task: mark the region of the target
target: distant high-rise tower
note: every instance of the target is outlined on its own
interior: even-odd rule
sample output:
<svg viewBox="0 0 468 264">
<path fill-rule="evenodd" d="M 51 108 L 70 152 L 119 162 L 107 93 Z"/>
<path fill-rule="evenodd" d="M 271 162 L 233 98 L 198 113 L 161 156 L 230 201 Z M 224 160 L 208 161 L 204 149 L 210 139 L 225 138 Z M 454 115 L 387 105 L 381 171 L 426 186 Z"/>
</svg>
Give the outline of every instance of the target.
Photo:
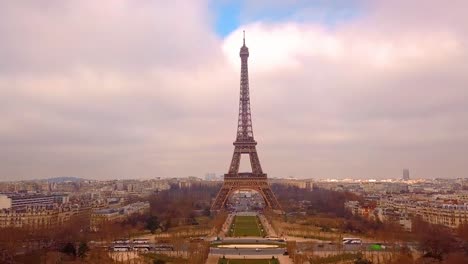
<svg viewBox="0 0 468 264">
<path fill-rule="evenodd" d="M 212 181 L 216 179 L 216 174 L 214 173 L 206 173 L 205 178 L 205 180 L 210 181 Z"/>
<path fill-rule="evenodd" d="M 236 139 L 234 143 L 234 151 L 228 173 L 224 175 L 224 182 L 211 208 L 214 211 L 220 210 L 224 208 L 229 196 L 236 191 L 241 190 L 255 190 L 264 198 L 266 206 L 274 210 L 281 211 L 281 207 L 271 189 L 267 179 L 267 174 L 263 172 L 259 159 L 256 148 L 257 143 L 254 139 L 251 115 L 249 87 L 248 70 L 248 63 L 249 51 L 245 43 L 245 37 L 244 35 L 243 45 L 240 50 L 241 66 L 240 96 L 239 105 L 238 125 Z M 252 172 L 239 172 L 240 162 L 242 153 L 249 155 Z"/>
<path fill-rule="evenodd" d="M 402 178 L 404 181 L 408 181 L 410 178 L 410 174 L 409 169 L 403 169 L 403 176 Z"/>
</svg>

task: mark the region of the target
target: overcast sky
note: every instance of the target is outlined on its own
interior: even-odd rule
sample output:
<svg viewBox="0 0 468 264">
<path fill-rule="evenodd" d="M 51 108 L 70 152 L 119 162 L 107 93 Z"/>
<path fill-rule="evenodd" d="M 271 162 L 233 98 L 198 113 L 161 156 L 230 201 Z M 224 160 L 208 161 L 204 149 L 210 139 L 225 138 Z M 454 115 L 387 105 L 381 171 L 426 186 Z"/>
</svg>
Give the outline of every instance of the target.
<svg viewBox="0 0 468 264">
<path fill-rule="evenodd" d="M 13 0 L 0 2 L 0 180 L 17 180 L 63 176 L 73 176 L 96 179 L 204 176 L 206 172 L 226 173 L 232 156 L 237 120 L 240 68 L 239 49 L 242 43 L 242 30 L 246 30 L 246 43 L 250 50 L 249 66 L 254 135 L 263 169 L 271 177 L 324 178 L 401 178 L 402 168 L 410 168 L 412 178 L 468 177 L 468 11 L 468 0 L 371 0 L 341 1 L 263 0 L 229 1 L 187 0 L 31 1 Z"/>
</svg>

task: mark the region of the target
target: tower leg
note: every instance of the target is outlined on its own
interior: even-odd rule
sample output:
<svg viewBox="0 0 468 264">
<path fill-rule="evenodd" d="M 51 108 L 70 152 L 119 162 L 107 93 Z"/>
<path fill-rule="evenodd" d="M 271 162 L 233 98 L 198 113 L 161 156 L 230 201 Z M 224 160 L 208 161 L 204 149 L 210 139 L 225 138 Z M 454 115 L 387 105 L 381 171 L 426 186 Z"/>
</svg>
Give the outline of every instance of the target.
<svg viewBox="0 0 468 264">
<path fill-rule="evenodd" d="M 261 174 L 263 173 L 262 170 L 256 149 L 254 149 L 254 151 L 250 153 L 249 152 L 251 166 L 252 168 L 252 173 L 255 174 Z"/>
<path fill-rule="evenodd" d="M 220 210 L 224 209 L 225 205 L 230 193 L 231 189 L 230 187 L 223 184 L 223 185 L 217 195 L 213 204 L 212 205 L 211 210 L 214 211 Z"/>
<path fill-rule="evenodd" d="M 229 170 L 229 173 L 232 174 L 236 174 L 239 170 L 241 155 L 241 151 L 236 148 L 234 151 L 231 163 Z"/>
<path fill-rule="evenodd" d="M 274 210 L 282 210 L 280 205 L 272 191 L 269 185 L 266 187 L 262 188 L 261 191 L 266 202 L 269 206 L 267 206 Z"/>
</svg>

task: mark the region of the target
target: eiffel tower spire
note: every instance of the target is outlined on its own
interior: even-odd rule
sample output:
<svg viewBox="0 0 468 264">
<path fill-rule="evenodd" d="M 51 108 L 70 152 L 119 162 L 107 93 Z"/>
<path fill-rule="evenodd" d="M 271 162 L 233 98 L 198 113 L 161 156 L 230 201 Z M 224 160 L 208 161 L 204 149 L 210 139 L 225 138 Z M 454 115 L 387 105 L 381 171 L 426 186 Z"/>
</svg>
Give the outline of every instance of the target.
<svg viewBox="0 0 468 264">
<path fill-rule="evenodd" d="M 239 107 L 238 125 L 236 142 L 249 142 L 253 143 L 254 142 L 252 123 L 251 116 L 250 101 L 249 88 L 248 65 L 249 50 L 245 44 L 245 30 L 244 32 L 243 45 L 240 50 L 241 66 L 240 94 Z"/>
</svg>

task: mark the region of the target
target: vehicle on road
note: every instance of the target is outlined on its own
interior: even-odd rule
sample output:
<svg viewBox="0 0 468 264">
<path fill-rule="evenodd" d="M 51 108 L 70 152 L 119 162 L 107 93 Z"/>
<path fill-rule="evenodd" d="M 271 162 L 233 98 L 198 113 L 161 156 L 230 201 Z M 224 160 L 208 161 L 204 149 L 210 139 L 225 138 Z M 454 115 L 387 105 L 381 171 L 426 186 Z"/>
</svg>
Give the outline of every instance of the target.
<svg viewBox="0 0 468 264">
<path fill-rule="evenodd" d="M 121 238 L 121 239 L 114 240 L 113 243 L 116 244 L 129 244 L 131 242 L 130 239 L 125 238 Z"/>
<path fill-rule="evenodd" d="M 188 239 L 192 242 L 200 242 L 205 241 L 205 238 L 203 237 L 191 237 Z"/>
<path fill-rule="evenodd" d="M 137 244 L 133 245 L 133 251 L 147 252 L 151 250 L 151 246 L 148 244 Z"/>
<path fill-rule="evenodd" d="M 130 245 L 126 244 L 122 244 L 118 245 L 115 245 L 112 247 L 113 251 L 118 252 L 123 252 L 130 251 L 131 247 Z"/>
<path fill-rule="evenodd" d="M 154 246 L 154 250 L 157 251 L 173 251 L 174 249 L 175 248 L 171 245 L 167 244 L 166 245 L 162 244 L 158 244 Z"/>
<path fill-rule="evenodd" d="M 278 237 L 266 236 L 265 238 L 268 240 L 273 241 L 277 241 L 282 242 L 286 241 L 283 239 Z"/>
<path fill-rule="evenodd" d="M 136 244 L 147 244 L 149 243 L 149 239 L 141 238 L 135 238 L 134 240 L 133 238 L 133 243 Z"/>
<path fill-rule="evenodd" d="M 381 243 L 376 243 L 374 244 L 369 245 L 369 250 L 378 251 L 383 250 L 387 247 Z"/>
<path fill-rule="evenodd" d="M 343 245 L 351 244 L 355 244 L 360 245 L 362 244 L 362 240 L 359 238 L 343 238 L 342 241 Z"/>
</svg>

